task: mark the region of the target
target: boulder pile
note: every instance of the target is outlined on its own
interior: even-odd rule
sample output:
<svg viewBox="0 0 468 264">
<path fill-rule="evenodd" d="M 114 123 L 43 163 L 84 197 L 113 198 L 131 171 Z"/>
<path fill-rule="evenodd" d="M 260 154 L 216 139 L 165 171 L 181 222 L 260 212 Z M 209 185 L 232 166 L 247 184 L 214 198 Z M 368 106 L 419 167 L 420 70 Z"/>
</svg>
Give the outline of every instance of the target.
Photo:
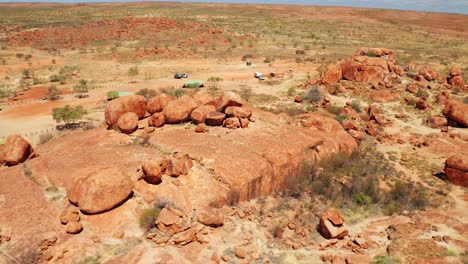
<svg viewBox="0 0 468 264">
<path fill-rule="evenodd" d="M 144 175 L 144 179 L 149 183 L 156 184 L 160 182 L 163 174 L 174 177 L 177 177 L 181 175 L 187 175 L 189 171 L 193 165 L 192 161 L 187 154 L 176 153 L 171 157 L 155 161 L 146 162 L 142 167 Z"/>
<path fill-rule="evenodd" d="M 378 83 L 384 82 L 386 83 L 390 83 L 390 79 L 388 77 L 395 79 L 403 74 L 403 69 L 401 66 L 395 65 L 396 62 L 393 50 L 382 48 L 361 48 L 350 58 L 330 68 L 323 76 L 321 82 L 325 84 L 335 84 L 341 80 L 345 80 L 361 82 Z"/>
<path fill-rule="evenodd" d="M 166 124 L 174 124 L 192 121 L 195 124 L 197 124 L 195 131 L 200 133 L 208 131 L 204 124 L 211 126 L 223 126 L 230 129 L 241 128 L 246 128 L 251 121 L 252 113 L 251 109 L 244 107 L 245 103 L 239 95 L 233 92 L 226 92 L 217 99 L 205 94 L 197 94 L 193 96 L 185 95 L 179 98 L 174 98 L 165 94 L 162 94 L 152 98 L 148 103 L 148 112 L 153 115 L 148 119 L 148 125 L 156 127 L 160 127 Z"/>
<path fill-rule="evenodd" d="M 18 164 L 22 163 L 31 158 L 35 157 L 34 151 L 30 144 L 23 138 L 17 135 L 10 135 L 6 140 L 4 144 L 0 146 L 0 166 L 4 165 L 9 166 L 14 166 Z"/>
<path fill-rule="evenodd" d="M 198 240 L 201 244 L 207 242 L 202 236 L 208 234 L 208 233 L 204 226 L 217 227 L 224 225 L 224 213 L 219 209 L 211 207 L 202 208 L 195 216 L 190 216 L 177 208 L 172 206 L 166 205 L 160 212 L 154 223 L 158 230 L 153 230 L 145 237 L 160 245 L 168 244 L 177 245 L 185 245 Z"/>
<path fill-rule="evenodd" d="M 447 79 L 447 83 L 451 85 L 454 89 L 455 88 L 465 89 L 465 81 L 460 68 L 456 66 L 455 66 L 453 67 L 452 67 L 449 74 L 448 75 Z"/>
<path fill-rule="evenodd" d="M 150 115 L 147 120 L 149 127 L 161 127 L 167 124 L 177 124 L 191 121 L 198 125 L 194 132 L 202 133 L 208 131 L 204 124 L 211 126 L 223 126 L 230 129 L 243 128 L 247 128 L 252 119 L 252 109 L 246 108 L 243 99 L 237 94 L 233 92 L 226 92 L 218 98 L 205 94 L 196 94 L 192 96 L 186 95 L 176 98 L 170 95 L 163 93 L 152 98 L 147 102 L 143 96 L 136 95 L 119 98 L 112 101 L 107 104 L 105 112 L 105 121 L 109 128 L 116 125 L 120 131 L 125 134 L 130 134 L 136 131 L 139 127 L 138 120 L 143 119 L 148 112 Z"/>
</svg>

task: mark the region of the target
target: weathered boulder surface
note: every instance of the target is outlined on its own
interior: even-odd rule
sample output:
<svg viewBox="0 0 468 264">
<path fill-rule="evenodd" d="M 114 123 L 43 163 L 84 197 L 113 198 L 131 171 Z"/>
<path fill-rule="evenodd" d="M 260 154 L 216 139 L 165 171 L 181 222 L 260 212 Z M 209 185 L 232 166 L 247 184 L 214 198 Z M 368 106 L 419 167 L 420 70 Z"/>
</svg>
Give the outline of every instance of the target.
<svg viewBox="0 0 468 264">
<path fill-rule="evenodd" d="M 222 125 L 224 120 L 226 117 L 226 115 L 224 113 L 216 111 L 212 111 L 207 114 L 205 120 L 206 124 L 210 126 L 220 126 Z"/>
<path fill-rule="evenodd" d="M 192 111 L 191 116 L 191 120 L 196 124 L 205 123 L 205 120 L 208 113 L 215 111 L 215 106 L 213 105 L 205 105 L 201 106 Z"/>
<path fill-rule="evenodd" d="M 147 104 L 147 110 L 149 114 L 153 114 L 158 112 L 162 112 L 164 108 L 170 101 L 174 100 L 174 97 L 170 95 L 166 94 L 163 93 L 163 94 L 158 95 L 150 99 Z"/>
<path fill-rule="evenodd" d="M 232 106 L 237 106 L 241 107 L 244 103 L 240 95 L 234 92 L 227 92 L 223 94 L 217 99 L 216 106 L 216 111 L 223 112 L 227 107 Z"/>
<path fill-rule="evenodd" d="M 336 238 L 341 239 L 345 237 L 348 233 L 348 231 L 344 225 L 344 217 L 342 212 L 338 209 L 333 208 L 329 208 L 322 214 L 320 218 L 319 229 L 321 233 L 325 238 L 330 239 Z"/>
<path fill-rule="evenodd" d="M 214 227 L 218 227 L 223 225 L 224 223 L 224 215 L 221 209 L 216 208 L 207 206 L 202 208 L 197 212 L 197 218 L 199 222 L 207 226 Z"/>
<path fill-rule="evenodd" d="M 241 107 L 231 106 L 226 108 L 224 113 L 229 117 L 248 118 L 250 118 L 252 115 L 252 110 L 244 107 Z"/>
<path fill-rule="evenodd" d="M 197 108 L 196 102 L 188 95 L 184 95 L 184 96 L 169 102 L 163 110 L 163 113 L 168 124 L 173 124 L 178 123 L 185 122 L 190 120 L 190 115 L 193 110 Z"/>
<path fill-rule="evenodd" d="M 468 159 L 464 156 L 460 154 L 455 154 L 447 159 L 445 165 L 445 172 L 450 182 L 454 184 L 459 185 L 464 187 L 468 187 Z"/>
<path fill-rule="evenodd" d="M 443 112 L 444 116 L 448 119 L 449 123 L 449 125 L 467 127 L 468 125 L 468 104 L 458 101 L 448 101 L 445 106 L 443 110 Z"/>
<path fill-rule="evenodd" d="M 128 96 L 115 99 L 107 103 L 105 111 L 105 121 L 108 127 L 110 127 L 118 122 L 120 116 L 128 112 L 132 112 L 137 115 L 138 119 L 142 119 L 146 115 L 147 103 L 145 97 L 138 95 L 131 95 L 133 96 Z"/>
<path fill-rule="evenodd" d="M 165 171 L 167 167 L 167 160 L 157 160 L 159 161 L 149 162 L 145 163 L 142 167 L 144 174 L 144 179 L 149 183 L 155 184 L 160 182 L 161 178 Z"/>
<path fill-rule="evenodd" d="M 160 127 L 164 126 L 165 122 L 165 117 L 163 113 L 157 112 L 158 113 L 154 113 L 151 117 L 148 118 L 148 125 L 151 126 L 156 127 Z"/>
<path fill-rule="evenodd" d="M 129 197 L 133 190 L 133 184 L 129 176 L 125 172 L 124 174 L 125 169 L 118 166 L 109 167 L 105 166 L 93 166 L 83 168 L 77 171 L 74 180 L 68 190 L 68 199 L 79 207 L 82 212 L 90 214 L 95 214 L 105 212 L 118 206 L 122 203 Z"/>
<path fill-rule="evenodd" d="M 23 138 L 18 135 L 11 135 L 7 137 L 7 138 L 4 144 L 0 146 L 0 166 L 3 164 L 9 166 L 13 166 L 23 162 L 34 155 L 34 151 L 30 144 Z"/>
<path fill-rule="evenodd" d="M 138 125 L 138 116 L 133 112 L 128 112 L 122 115 L 121 115 L 117 123 L 119 129 L 122 133 L 126 134 L 130 134 L 134 132 L 137 129 Z"/>
</svg>

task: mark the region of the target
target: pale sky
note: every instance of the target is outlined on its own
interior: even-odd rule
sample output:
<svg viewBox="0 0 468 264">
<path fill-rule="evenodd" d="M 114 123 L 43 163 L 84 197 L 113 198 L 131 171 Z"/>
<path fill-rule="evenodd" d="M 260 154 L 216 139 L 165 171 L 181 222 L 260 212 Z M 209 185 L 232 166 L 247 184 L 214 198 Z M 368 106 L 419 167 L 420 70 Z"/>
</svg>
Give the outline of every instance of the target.
<svg viewBox="0 0 468 264">
<path fill-rule="evenodd" d="M 346 6 L 359 7 L 381 8 L 390 9 L 412 10 L 421 11 L 442 12 L 466 14 L 468 15 L 468 0 L 298 0 L 294 1 L 282 0 L 197 0 L 183 1 L 177 1 L 180 2 L 211 2 L 234 3 L 258 3 L 281 4 L 293 4 L 316 5 Z M 115 1 L 109 0 L 19 0 L 15 1 L 9 0 L 0 0 L 0 2 L 64 2 L 68 3 L 91 2 L 133 2 L 130 0 L 119 0 Z"/>
</svg>

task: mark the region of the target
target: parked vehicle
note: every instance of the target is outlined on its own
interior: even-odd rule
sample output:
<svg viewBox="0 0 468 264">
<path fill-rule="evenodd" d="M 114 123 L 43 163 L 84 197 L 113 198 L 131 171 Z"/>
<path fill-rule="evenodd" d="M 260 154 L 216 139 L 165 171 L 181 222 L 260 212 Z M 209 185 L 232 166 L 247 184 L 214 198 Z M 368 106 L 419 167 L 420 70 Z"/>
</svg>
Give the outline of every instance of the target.
<svg viewBox="0 0 468 264">
<path fill-rule="evenodd" d="M 265 78 L 262 73 L 258 72 L 255 72 L 254 75 L 254 77 L 260 80 L 265 80 Z"/>
<path fill-rule="evenodd" d="M 188 75 L 183 73 L 176 73 L 174 76 L 175 80 L 176 79 L 188 78 Z"/>
</svg>

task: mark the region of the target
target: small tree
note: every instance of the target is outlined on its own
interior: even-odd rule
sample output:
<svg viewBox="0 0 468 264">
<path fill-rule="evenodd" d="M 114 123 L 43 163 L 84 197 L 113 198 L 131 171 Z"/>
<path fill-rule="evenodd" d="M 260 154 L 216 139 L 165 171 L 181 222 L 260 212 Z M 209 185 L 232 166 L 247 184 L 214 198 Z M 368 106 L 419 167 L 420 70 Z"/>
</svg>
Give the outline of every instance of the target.
<svg viewBox="0 0 468 264">
<path fill-rule="evenodd" d="M 71 107 L 68 105 L 64 106 L 66 107 L 60 108 L 53 108 L 53 110 L 52 114 L 53 118 L 57 123 L 64 122 L 67 126 L 76 122 L 76 120 L 80 119 L 88 112 L 81 106 Z"/>
<path fill-rule="evenodd" d="M 54 100 L 58 100 L 60 98 L 59 96 L 60 92 L 56 86 L 54 85 L 48 87 L 47 95 L 48 99 L 54 101 Z"/>
<path fill-rule="evenodd" d="M 88 92 L 89 90 L 88 82 L 86 80 L 82 79 L 83 80 L 80 80 L 78 84 L 73 87 L 73 89 L 76 93 L 81 94 Z"/>
<path fill-rule="evenodd" d="M 142 88 L 144 89 L 141 89 L 135 94 L 140 95 L 141 95 L 145 97 L 148 100 L 157 95 L 157 92 L 155 90 L 146 88 Z"/>
</svg>

